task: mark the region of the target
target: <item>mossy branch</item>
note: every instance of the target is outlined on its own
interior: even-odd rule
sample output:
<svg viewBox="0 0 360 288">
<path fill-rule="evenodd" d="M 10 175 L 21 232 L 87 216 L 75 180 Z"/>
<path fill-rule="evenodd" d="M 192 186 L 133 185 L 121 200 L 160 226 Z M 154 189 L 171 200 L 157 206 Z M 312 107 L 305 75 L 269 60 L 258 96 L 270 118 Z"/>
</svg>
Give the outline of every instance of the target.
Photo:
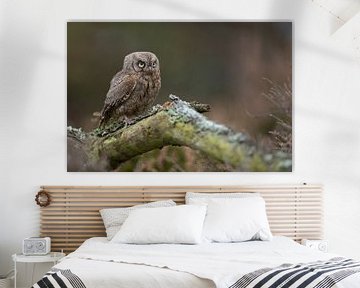
<svg viewBox="0 0 360 288">
<path fill-rule="evenodd" d="M 196 102 L 189 103 L 171 94 L 170 100 L 162 105 L 155 106 L 149 114 L 141 117 L 126 127 L 121 123 L 112 127 L 108 127 L 104 130 L 96 130 L 90 133 L 85 133 L 80 129 L 68 128 L 68 171 L 110 171 L 114 169 L 120 164 L 134 157 L 155 149 L 170 145 L 179 146 L 186 146 L 199 151 L 210 157 L 233 167 L 235 171 L 289 171 L 291 167 L 291 158 L 286 154 L 279 152 L 270 154 L 259 151 L 249 137 L 243 133 L 236 133 L 227 127 L 211 121 L 200 113 L 210 111 L 210 106 Z"/>
</svg>

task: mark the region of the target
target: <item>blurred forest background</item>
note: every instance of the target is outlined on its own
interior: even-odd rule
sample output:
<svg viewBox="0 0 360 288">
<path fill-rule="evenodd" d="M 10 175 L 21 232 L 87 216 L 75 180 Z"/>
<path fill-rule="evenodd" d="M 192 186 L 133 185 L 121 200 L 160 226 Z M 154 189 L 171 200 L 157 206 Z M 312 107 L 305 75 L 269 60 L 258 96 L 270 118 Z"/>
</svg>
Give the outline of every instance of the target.
<svg viewBox="0 0 360 288">
<path fill-rule="evenodd" d="M 68 126 L 81 127 L 87 132 L 97 127 L 97 122 L 92 121 L 94 111 L 101 111 L 110 81 L 115 73 L 122 68 L 124 56 L 135 51 L 150 51 L 156 54 L 160 62 L 162 85 L 156 104 L 162 104 L 168 100 L 169 94 L 174 94 L 189 102 L 194 100 L 211 105 L 211 111 L 205 115 L 214 121 L 225 125 L 236 131 L 244 132 L 250 135 L 262 149 L 269 151 L 281 150 L 288 153 L 292 152 L 292 22 L 105 22 L 68 22 L 67 27 L 67 106 Z M 159 151 L 152 151 L 120 165 L 115 171 L 234 171 L 234 167 L 229 167 L 188 148 L 165 147 Z"/>
</svg>

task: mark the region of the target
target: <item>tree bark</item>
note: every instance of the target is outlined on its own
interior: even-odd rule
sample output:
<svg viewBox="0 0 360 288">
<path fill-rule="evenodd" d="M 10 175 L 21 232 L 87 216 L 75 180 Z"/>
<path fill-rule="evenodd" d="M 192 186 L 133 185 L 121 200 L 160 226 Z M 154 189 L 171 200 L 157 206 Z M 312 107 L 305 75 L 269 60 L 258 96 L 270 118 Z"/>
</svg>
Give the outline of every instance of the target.
<svg viewBox="0 0 360 288">
<path fill-rule="evenodd" d="M 86 133 L 79 129 L 68 127 L 68 171 L 113 171 L 119 164 L 143 153 L 169 145 L 180 146 L 186 146 L 202 152 L 211 158 L 233 167 L 235 171 L 291 171 L 291 156 L 282 152 L 268 153 L 259 150 L 248 136 L 243 133 L 236 133 L 227 127 L 209 120 L 202 113 L 210 110 L 209 105 L 193 102 L 189 103 L 173 95 L 169 95 L 170 101 L 165 103 L 161 106 L 156 106 L 150 114 L 142 116 L 126 127 L 121 123 L 116 127 L 110 127 L 104 130 L 98 129 L 90 133 Z"/>
</svg>

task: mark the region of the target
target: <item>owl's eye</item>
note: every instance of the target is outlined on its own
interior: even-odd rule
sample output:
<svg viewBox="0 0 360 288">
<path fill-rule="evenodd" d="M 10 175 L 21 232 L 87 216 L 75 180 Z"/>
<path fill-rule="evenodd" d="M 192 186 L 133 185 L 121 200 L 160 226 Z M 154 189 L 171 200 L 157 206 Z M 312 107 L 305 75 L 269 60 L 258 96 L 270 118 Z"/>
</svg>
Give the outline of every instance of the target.
<svg viewBox="0 0 360 288">
<path fill-rule="evenodd" d="M 145 66 L 145 62 L 144 62 L 140 60 L 139 62 L 138 60 L 138 67 L 140 68 L 144 68 Z"/>
<path fill-rule="evenodd" d="M 154 69 L 157 65 L 157 63 L 155 62 L 154 63 L 153 61 L 152 66 Z"/>
</svg>

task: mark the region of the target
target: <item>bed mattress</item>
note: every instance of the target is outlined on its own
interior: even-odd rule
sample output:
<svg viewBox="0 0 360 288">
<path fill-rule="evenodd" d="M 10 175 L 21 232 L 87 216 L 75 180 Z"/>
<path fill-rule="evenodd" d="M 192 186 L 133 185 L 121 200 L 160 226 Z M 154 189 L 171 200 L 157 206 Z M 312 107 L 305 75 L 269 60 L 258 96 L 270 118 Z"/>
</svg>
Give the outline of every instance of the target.
<svg viewBox="0 0 360 288">
<path fill-rule="evenodd" d="M 360 287 L 360 264 L 349 259 L 342 259 L 335 255 L 313 250 L 297 243 L 286 237 L 276 237 L 271 241 L 251 241 L 239 243 L 206 243 L 198 245 L 179 245 L 169 244 L 147 245 L 113 244 L 102 238 L 90 238 L 74 252 L 70 254 L 54 267 L 55 271 L 71 271 L 83 286 L 76 286 L 89 288 L 96 287 L 138 287 L 142 288 L 185 287 L 217 287 L 221 288 L 238 287 L 310 287 L 344 287 L 355 288 Z M 320 272 L 310 275 L 302 276 L 305 271 L 319 271 L 313 269 L 326 266 L 326 274 L 336 269 L 341 274 L 335 279 L 316 277 Z M 294 286 L 275 285 L 283 278 L 290 274 L 293 281 Z M 248 281 L 249 277 L 263 279 L 264 285 L 253 285 Z M 341 273 L 346 267 L 348 275 Z M 273 271 L 274 267 L 278 271 L 276 275 Z M 305 262 L 304 266 L 298 265 Z"/>
</svg>

